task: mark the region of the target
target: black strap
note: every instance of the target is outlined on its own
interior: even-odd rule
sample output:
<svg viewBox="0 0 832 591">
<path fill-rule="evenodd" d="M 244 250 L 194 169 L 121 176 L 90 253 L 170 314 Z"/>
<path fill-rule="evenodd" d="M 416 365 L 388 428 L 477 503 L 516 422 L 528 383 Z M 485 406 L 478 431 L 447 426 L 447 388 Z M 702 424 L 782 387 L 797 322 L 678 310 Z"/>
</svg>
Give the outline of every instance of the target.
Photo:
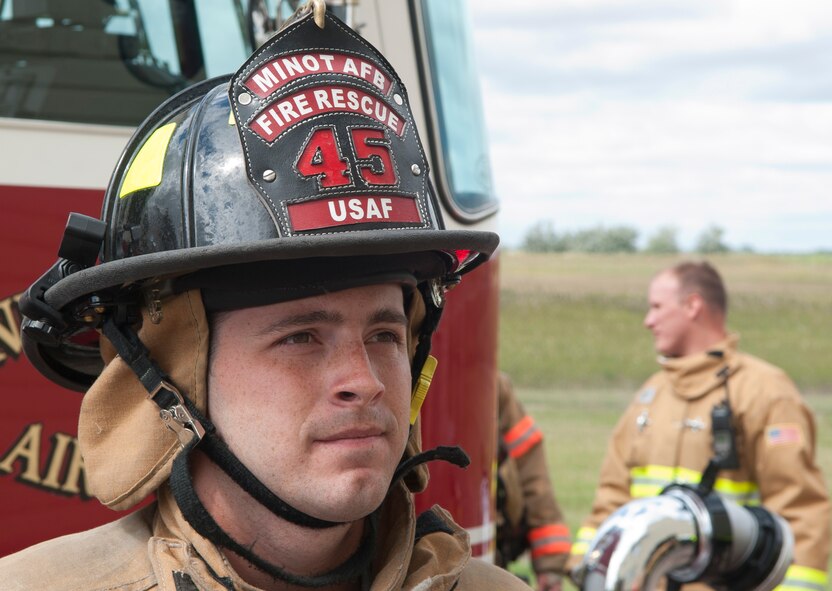
<svg viewBox="0 0 832 591">
<path fill-rule="evenodd" d="M 234 552 L 260 570 L 274 577 L 290 584 L 306 587 L 321 587 L 355 580 L 368 572 L 375 550 L 378 522 L 377 511 L 369 516 L 366 536 L 355 553 L 338 567 L 322 575 L 314 576 L 295 575 L 260 557 L 227 534 L 216 522 L 204 506 L 194 489 L 189 467 L 189 456 L 194 446 L 190 445 L 174 459 L 170 480 L 170 487 L 177 504 L 188 523 L 201 535 L 217 544 Z"/>
<path fill-rule="evenodd" d="M 200 591 L 189 574 L 181 571 L 173 571 L 173 578 L 176 591 Z M 210 572 L 216 581 L 219 582 L 226 591 L 234 591 L 234 586 L 232 580 L 227 577 L 220 578 L 209 568 Z"/>
<path fill-rule="evenodd" d="M 453 535 L 454 531 L 441 516 L 438 515 L 433 508 L 420 514 L 417 518 L 415 536 L 415 543 L 426 536 L 435 533 L 444 533 L 449 535 Z M 449 591 L 454 591 L 457 587 L 459 580 L 457 579 Z"/>
<path fill-rule="evenodd" d="M 234 480 L 242 489 L 274 514 L 297 525 L 314 529 L 322 529 L 344 524 L 337 522 L 323 520 L 309 515 L 295 508 L 275 494 L 254 475 L 233 453 L 223 441 L 214 433 L 212 428 L 212 433 L 206 434 L 200 448 L 214 463 Z"/>
<path fill-rule="evenodd" d="M 174 460 L 169 482 L 175 500 L 186 519 L 196 531 L 213 542 L 234 552 L 262 571 L 288 583 L 306 587 L 322 587 L 366 577 L 374 554 L 378 523 L 378 508 L 368 518 L 367 536 L 353 555 L 338 567 L 320 576 L 306 576 L 294 575 L 261 558 L 232 538 L 219 526 L 204 506 L 195 491 L 189 469 L 189 455 L 200 441 L 206 456 L 231 477 L 241 488 L 273 513 L 295 524 L 312 528 L 332 527 L 340 524 L 319 519 L 299 511 L 278 497 L 252 474 L 218 436 L 212 423 L 201 414 L 189 398 L 178 394 L 172 382 L 150 356 L 149 352 L 132 328 L 110 318 L 104 323 L 103 332 L 151 395 L 151 399 L 163 410 L 182 404 L 205 433 L 189 441 Z M 471 462 L 466 453 L 459 447 L 440 446 L 404 460 L 398 465 L 391 482 L 391 487 L 420 464 L 435 460 L 442 460 L 464 468 Z M 420 368 L 430 351 L 430 336 L 437 326 L 442 309 L 426 301 L 427 311 L 416 356 L 422 362 L 413 366 Z M 177 586 L 192 582 L 183 580 Z"/>
<path fill-rule="evenodd" d="M 157 390 L 164 381 L 170 381 L 167 376 L 152 359 L 148 350 L 139 338 L 137 333 L 129 326 L 118 324 L 112 317 L 108 317 L 102 328 L 103 333 L 107 337 L 123 360 L 129 365 L 147 391 L 151 393 Z M 177 403 L 175 396 L 168 392 L 160 392 L 158 396 L 154 397 L 154 401 L 162 408 L 167 408 Z"/>
<path fill-rule="evenodd" d="M 422 369 L 431 349 L 432 335 L 437 328 L 442 314 L 442 308 L 438 307 L 434 304 L 430 290 L 430 282 L 422 282 L 419 286 L 419 290 L 425 305 L 425 317 L 420 328 L 417 345 L 412 362 L 412 389 L 416 386 Z"/>
<path fill-rule="evenodd" d="M 173 574 L 174 583 L 175 585 L 176 591 L 199 591 L 193 581 L 191 577 L 187 574 L 176 570 Z"/>
<path fill-rule="evenodd" d="M 454 531 L 432 508 L 420 514 L 417 518 L 416 524 L 415 539 L 417 542 L 425 536 L 439 532 L 453 535 Z"/>
<path fill-rule="evenodd" d="M 419 465 L 432 461 L 441 460 L 455 465 L 461 468 L 466 468 L 470 463 L 470 459 L 463 449 L 458 446 L 439 446 L 437 447 L 420 453 L 402 461 L 397 468 L 393 476 L 391 483 L 391 487 Z"/>
<path fill-rule="evenodd" d="M 216 434 L 216 430 L 208 418 L 203 416 L 187 396 L 178 397 L 173 388 L 172 382 L 151 357 L 149 351 L 132 328 L 118 323 L 109 317 L 103 327 L 104 334 L 111 342 L 119 354 L 137 376 L 147 391 L 152 394 L 151 399 L 162 409 L 168 409 L 182 403 L 205 432 L 202 448 L 210 459 L 236 482 L 241 488 L 273 513 L 286 520 L 301 526 L 318 529 L 332 527 L 339 523 L 319 519 L 304 513 L 291 506 L 272 492 L 239 460 Z M 166 388 L 169 383 L 172 389 Z"/>
</svg>

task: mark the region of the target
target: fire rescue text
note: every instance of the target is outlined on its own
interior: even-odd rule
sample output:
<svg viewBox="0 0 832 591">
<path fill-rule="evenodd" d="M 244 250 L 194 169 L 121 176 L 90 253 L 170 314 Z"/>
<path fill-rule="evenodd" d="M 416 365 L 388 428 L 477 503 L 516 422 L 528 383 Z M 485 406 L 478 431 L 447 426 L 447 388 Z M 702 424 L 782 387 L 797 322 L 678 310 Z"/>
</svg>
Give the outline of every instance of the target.
<svg viewBox="0 0 832 591">
<path fill-rule="evenodd" d="M 404 123 L 390 105 L 375 96 L 347 86 L 328 86 L 315 88 L 305 89 L 269 104 L 249 125 L 253 131 L 267 141 L 272 141 L 290 126 L 320 114 L 336 112 L 347 112 L 365 116 L 375 120 L 387 126 L 399 136 L 404 134 Z"/>
</svg>

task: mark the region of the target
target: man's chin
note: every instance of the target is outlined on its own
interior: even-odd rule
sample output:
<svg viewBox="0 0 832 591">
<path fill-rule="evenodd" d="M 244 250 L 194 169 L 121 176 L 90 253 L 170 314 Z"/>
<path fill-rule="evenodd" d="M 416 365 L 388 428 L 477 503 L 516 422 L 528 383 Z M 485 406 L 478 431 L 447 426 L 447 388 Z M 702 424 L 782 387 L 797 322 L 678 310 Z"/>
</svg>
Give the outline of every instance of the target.
<svg viewBox="0 0 832 591">
<path fill-rule="evenodd" d="M 377 474 L 357 474 L 353 473 L 342 474 L 326 483 L 321 483 L 317 502 L 304 511 L 320 519 L 338 522 L 356 521 L 365 517 L 377 509 L 383 502 L 389 489 L 390 478 L 383 478 Z"/>
</svg>

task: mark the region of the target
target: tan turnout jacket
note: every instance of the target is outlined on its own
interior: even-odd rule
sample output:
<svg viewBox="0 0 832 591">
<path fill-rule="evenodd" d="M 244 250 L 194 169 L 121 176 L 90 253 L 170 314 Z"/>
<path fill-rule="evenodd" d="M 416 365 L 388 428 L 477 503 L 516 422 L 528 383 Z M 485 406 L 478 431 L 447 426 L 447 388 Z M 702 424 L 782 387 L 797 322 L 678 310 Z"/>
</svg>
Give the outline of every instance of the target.
<svg viewBox="0 0 832 591">
<path fill-rule="evenodd" d="M 257 590 L 242 581 L 230 566 L 216 546 L 196 533 L 183 518 L 166 486 L 159 490 L 158 502 L 117 521 L 92 530 L 45 542 L 0 560 L 0 586 L 6 591 L 194 591 Z M 388 498 L 383 508 L 371 591 L 410 590 L 438 591 L 521 590 L 528 588 L 520 579 L 501 569 L 471 557 L 467 534 L 455 524 L 447 513 L 437 507 L 433 510 L 451 533 L 439 531 L 425 535 L 413 544 L 416 526 L 411 495 L 400 483 Z"/>
<path fill-rule="evenodd" d="M 500 465 L 500 476 L 505 488 L 506 501 L 498 518 L 498 526 L 502 529 L 506 521 L 520 525 L 519 530 L 526 534 L 525 542 L 530 551 L 535 573 L 552 572 L 564 575 L 571 544 L 570 532 L 556 499 L 550 478 L 543 445 L 543 434 L 517 398 L 507 374 L 500 374 L 498 389 L 499 417 L 499 434 L 506 458 Z"/>
<path fill-rule="evenodd" d="M 826 571 L 830 544 L 830 506 L 824 480 L 815 461 L 815 425 L 812 413 L 805 405 L 795 386 L 782 370 L 752 356 L 736 351 L 737 338 L 732 336 L 708 352 L 675 359 L 659 359 L 663 369 L 645 383 L 619 421 L 610 439 L 591 514 L 579 532 L 570 557 L 570 566 L 576 566 L 600 524 L 617 508 L 632 499 L 658 494 L 670 482 L 697 483 L 712 454 L 711 411 L 726 398 L 726 386 L 717 373 L 727 365 L 730 371 L 727 386 L 740 461 L 740 469 L 720 471 L 715 491 L 740 504 L 761 504 L 783 517 L 790 524 L 795 540 L 794 562 L 779 590 L 823 591 L 828 588 Z M 701 585 L 688 585 L 685 590 L 709 588 Z"/>
</svg>

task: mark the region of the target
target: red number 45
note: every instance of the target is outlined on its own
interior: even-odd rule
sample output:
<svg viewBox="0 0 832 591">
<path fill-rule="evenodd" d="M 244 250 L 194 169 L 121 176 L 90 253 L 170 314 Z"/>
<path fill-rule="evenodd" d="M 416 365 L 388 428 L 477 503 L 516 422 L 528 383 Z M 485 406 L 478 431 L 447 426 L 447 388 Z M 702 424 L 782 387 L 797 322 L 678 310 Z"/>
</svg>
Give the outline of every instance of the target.
<svg viewBox="0 0 832 591">
<path fill-rule="evenodd" d="M 334 128 L 326 127 L 315 130 L 308 139 L 296 163 L 297 172 L 306 177 L 317 177 L 321 188 L 330 188 L 353 184 L 348 160 L 342 157 L 337 141 Z M 397 185 L 398 179 L 390 150 L 390 143 L 384 130 L 373 128 L 351 128 L 350 138 L 356 157 L 356 168 L 367 185 Z"/>
</svg>

